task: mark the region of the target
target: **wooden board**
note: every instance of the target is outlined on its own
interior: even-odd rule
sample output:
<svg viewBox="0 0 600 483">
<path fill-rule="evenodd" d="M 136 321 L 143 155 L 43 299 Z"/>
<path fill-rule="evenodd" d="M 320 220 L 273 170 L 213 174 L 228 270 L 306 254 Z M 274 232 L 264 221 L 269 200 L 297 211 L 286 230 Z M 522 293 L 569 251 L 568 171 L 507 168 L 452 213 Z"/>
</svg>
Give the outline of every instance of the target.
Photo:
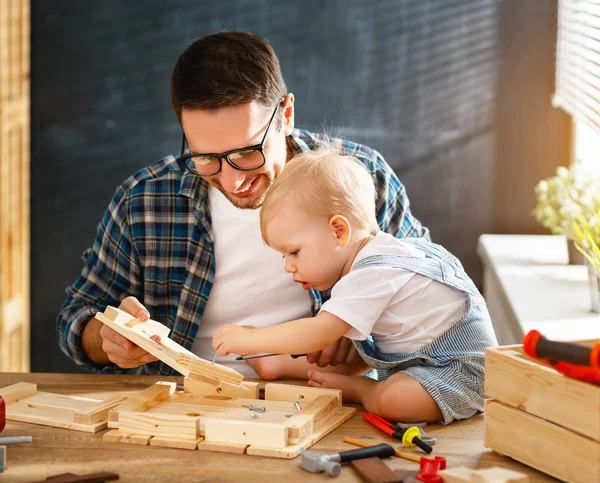
<svg viewBox="0 0 600 483">
<path fill-rule="evenodd" d="M 562 480 L 577 483 L 600 482 L 600 442 L 594 440 L 551 422 L 542 419 L 497 401 L 487 400 L 485 407 L 485 422 L 484 445 L 487 447 Z"/>
<path fill-rule="evenodd" d="M 6 419 L 11 420 L 38 424 L 94 433 L 107 427 L 109 411 L 128 398 L 121 396 L 103 400 L 56 394 L 38 391 L 36 384 L 26 383 L 18 383 L 0 389 L 0 394 L 6 402 Z"/>
<path fill-rule="evenodd" d="M 180 373 L 185 376 L 196 377 L 203 382 L 218 386 L 222 383 L 239 386 L 243 379 L 242 374 L 228 367 L 202 359 L 168 337 L 170 329 L 159 322 L 151 320 L 141 321 L 128 313 L 112 306 L 108 306 L 103 313 L 99 312 L 95 314 L 95 318 L 119 333 Z M 150 338 L 155 335 L 159 335 L 162 340 L 159 344 Z"/>
<path fill-rule="evenodd" d="M 307 448 L 338 427 L 355 413 L 356 409 L 339 406 L 338 391 L 328 392 L 316 388 L 281 385 L 275 392 L 277 399 L 261 399 L 246 397 L 252 392 L 246 389 L 241 393 L 215 394 L 214 387 L 189 382 L 187 377 L 184 383 L 185 392 L 174 391 L 174 383 L 159 382 L 134 396 L 110 412 L 110 427 L 117 428 L 104 436 L 104 441 L 144 444 L 191 449 L 251 454 L 281 458 L 292 458 L 298 455 L 302 447 Z M 294 404 L 300 388 L 305 397 L 299 412 Z M 252 411 L 242 405 L 265 408 L 265 412 Z"/>
<path fill-rule="evenodd" d="M 600 442 L 600 385 L 574 379 L 567 377 L 548 366 L 523 354 L 521 345 L 486 349 L 485 370 L 485 392 L 488 397 L 555 423 Z M 594 341 L 583 341 L 582 344 L 591 345 Z"/>
</svg>

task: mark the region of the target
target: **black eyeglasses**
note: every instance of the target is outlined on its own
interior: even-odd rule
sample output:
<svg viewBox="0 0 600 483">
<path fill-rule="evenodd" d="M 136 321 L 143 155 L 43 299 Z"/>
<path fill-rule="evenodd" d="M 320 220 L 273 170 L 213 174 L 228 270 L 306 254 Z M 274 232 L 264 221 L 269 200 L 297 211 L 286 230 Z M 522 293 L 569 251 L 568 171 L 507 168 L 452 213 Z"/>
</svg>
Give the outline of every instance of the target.
<svg viewBox="0 0 600 483">
<path fill-rule="evenodd" d="M 186 140 L 185 133 L 183 133 L 181 152 L 178 159 L 183 162 L 188 170 L 193 173 L 200 176 L 210 176 L 215 175 L 221 171 L 222 163 L 223 158 L 235 169 L 243 171 L 249 171 L 257 169 L 261 167 L 265 164 L 266 160 L 264 152 L 264 146 L 268 137 L 273 121 L 279 110 L 281 103 L 279 101 L 271 117 L 261 143 L 247 147 L 231 150 L 221 154 L 212 153 L 206 154 L 184 153 L 186 144 Z"/>
</svg>

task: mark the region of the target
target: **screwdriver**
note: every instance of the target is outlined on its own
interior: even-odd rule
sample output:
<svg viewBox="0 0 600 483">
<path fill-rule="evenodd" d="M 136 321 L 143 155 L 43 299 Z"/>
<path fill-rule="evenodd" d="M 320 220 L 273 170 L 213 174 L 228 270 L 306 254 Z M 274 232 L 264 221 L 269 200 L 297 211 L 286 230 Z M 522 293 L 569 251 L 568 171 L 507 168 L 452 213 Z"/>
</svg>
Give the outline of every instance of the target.
<svg viewBox="0 0 600 483">
<path fill-rule="evenodd" d="M 414 446 L 416 445 L 429 455 L 432 451 L 432 447 L 420 439 L 420 430 L 416 427 L 413 426 L 403 430 L 396 431 L 392 424 L 386 420 L 375 414 L 369 413 L 364 413 L 363 418 L 389 435 L 401 440 L 404 445 L 408 447 Z"/>
<path fill-rule="evenodd" d="M 274 356 L 281 355 L 283 354 L 269 353 L 267 354 L 263 354 L 244 356 L 240 356 L 236 357 L 236 360 L 244 360 Z M 307 356 L 307 354 L 291 354 L 290 356 L 294 359 L 301 357 Z"/>
</svg>

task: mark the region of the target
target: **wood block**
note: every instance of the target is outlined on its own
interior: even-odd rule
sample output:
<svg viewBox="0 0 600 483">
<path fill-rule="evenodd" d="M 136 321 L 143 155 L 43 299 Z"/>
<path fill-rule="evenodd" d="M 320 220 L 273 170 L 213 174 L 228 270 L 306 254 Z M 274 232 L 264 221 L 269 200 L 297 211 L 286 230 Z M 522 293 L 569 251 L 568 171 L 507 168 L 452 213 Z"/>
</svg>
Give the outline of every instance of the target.
<svg viewBox="0 0 600 483">
<path fill-rule="evenodd" d="M 133 397 L 118 405 L 108 412 L 109 427 L 118 427 L 115 425 L 110 425 L 119 421 L 119 413 L 123 411 L 146 411 L 155 406 L 166 399 L 174 393 L 176 388 L 176 383 L 160 381 L 137 394 Z"/>
<path fill-rule="evenodd" d="M 338 408 L 338 399 L 334 396 L 319 396 L 310 402 L 303 408 L 286 422 L 286 426 L 290 429 L 288 435 L 290 444 L 297 444 L 312 433 L 315 426 L 320 420 L 327 416 L 333 411 Z"/>
<path fill-rule="evenodd" d="M 73 419 L 75 423 L 88 424 L 92 424 L 101 421 L 108 421 L 108 414 L 111 409 L 119 405 L 123 401 L 127 399 L 127 397 L 122 396 L 118 396 L 111 399 L 97 403 L 74 413 Z"/>
<path fill-rule="evenodd" d="M 529 483 L 529 478 L 528 476 L 518 472 L 498 467 L 492 467 L 494 468 L 479 469 L 472 472 L 471 483 Z"/>
<path fill-rule="evenodd" d="M 564 376 L 552 368 L 524 355 L 521 346 L 507 346 L 486 349 L 485 364 L 485 392 L 487 396 L 511 406 L 570 429 L 600 442 L 600 385 L 574 379 Z"/>
<path fill-rule="evenodd" d="M 342 401 L 341 390 L 332 389 L 310 388 L 312 387 L 290 385 L 273 383 L 269 383 L 265 385 L 265 400 L 269 400 L 288 401 L 293 402 L 298 401 L 302 405 L 310 402 L 320 396 L 335 396 L 338 400 L 338 406 L 342 407 Z"/>
<path fill-rule="evenodd" d="M 444 483 L 471 483 L 471 478 L 473 473 L 472 469 L 462 466 L 453 468 L 442 470 L 437 473 L 442 476 Z"/>
<path fill-rule="evenodd" d="M 205 440 L 199 444 L 198 443 L 197 449 L 201 451 L 214 451 L 230 453 L 235 454 L 245 454 L 248 446 L 247 444 L 239 443 L 227 443 L 212 441 L 207 441 Z"/>
<path fill-rule="evenodd" d="M 317 429 L 301 443 L 297 445 L 291 445 L 282 449 L 278 449 L 259 445 L 252 445 L 248 447 L 246 452 L 250 455 L 265 456 L 290 459 L 299 455 L 302 447 L 308 448 L 317 442 L 331 432 L 336 429 L 355 414 L 356 409 L 351 407 L 338 408 L 329 418 L 322 420 L 323 424 Z"/>
<path fill-rule="evenodd" d="M 207 419 L 205 423 L 205 438 L 207 442 L 215 441 L 229 443 L 240 443 L 249 445 L 258 444 L 265 447 L 274 448 L 283 448 L 287 445 L 288 435 L 288 429 L 284 424 L 262 423 L 257 420 L 241 421 L 221 419 Z"/>
<path fill-rule="evenodd" d="M 81 424 L 73 422 L 73 412 L 59 411 L 45 408 L 31 407 L 23 401 L 18 401 L 6 406 L 6 419 L 10 420 L 37 424 L 94 433 L 107 428 L 107 422 L 105 421 L 89 424 Z"/>
<path fill-rule="evenodd" d="M 397 475 L 378 457 L 369 458 L 351 461 L 351 465 L 355 471 L 362 479 L 364 481 L 368 483 L 396 483 L 400 481 Z"/>
<path fill-rule="evenodd" d="M 0 395 L 4 400 L 6 405 L 23 398 L 34 395 L 37 391 L 37 385 L 35 384 L 21 382 L 0 389 Z"/>
<path fill-rule="evenodd" d="M 198 380 L 194 377 L 184 377 L 184 392 L 192 394 L 217 395 L 222 396 L 238 396 L 248 398 L 258 399 L 259 395 L 259 383 L 257 382 L 242 381 L 239 386 L 224 384 L 215 385 Z"/>
<path fill-rule="evenodd" d="M 195 450 L 200 442 L 204 441 L 204 437 L 200 437 L 195 440 L 187 440 L 179 438 L 165 437 L 152 437 L 150 440 L 150 445 L 160 447 L 167 447 L 180 449 Z"/>
<path fill-rule="evenodd" d="M 191 440 L 196 440 L 200 437 L 199 426 L 199 418 L 187 416 L 158 413 L 145 413 L 129 411 L 121 411 L 119 414 L 119 431 L 139 435 L 170 437 Z"/>
<path fill-rule="evenodd" d="M 494 450 L 562 480 L 578 483 L 586 483 L 600 481 L 600 443 L 549 421 L 541 419 L 497 401 L 489 400 L 485 402 L 485 422 L 484 445 Z"/>
</svg>

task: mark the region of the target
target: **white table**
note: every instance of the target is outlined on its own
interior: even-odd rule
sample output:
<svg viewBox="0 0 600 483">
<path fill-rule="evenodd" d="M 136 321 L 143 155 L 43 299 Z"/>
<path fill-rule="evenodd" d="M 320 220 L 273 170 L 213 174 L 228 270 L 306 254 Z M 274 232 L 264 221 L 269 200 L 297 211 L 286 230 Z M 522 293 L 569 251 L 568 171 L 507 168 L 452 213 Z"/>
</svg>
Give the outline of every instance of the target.
<svg viewBox="0 0 600 483">
<path fill-rule="evenodd" d="M 600 315 L 592 312 L 589 292 L 587 268 L 582 265 L 568 265 L 567 245 L 565 237 L 546 235 L 481 235 L 478 245 L 478 253 L 484 264 L 484 296 L 487 302 L 499 344 L 504 345 L 521 343 L 523 335 L 534 328 L 550 339 L 567 341 L 571 340 L 600 339 Z"/>
</svg>

